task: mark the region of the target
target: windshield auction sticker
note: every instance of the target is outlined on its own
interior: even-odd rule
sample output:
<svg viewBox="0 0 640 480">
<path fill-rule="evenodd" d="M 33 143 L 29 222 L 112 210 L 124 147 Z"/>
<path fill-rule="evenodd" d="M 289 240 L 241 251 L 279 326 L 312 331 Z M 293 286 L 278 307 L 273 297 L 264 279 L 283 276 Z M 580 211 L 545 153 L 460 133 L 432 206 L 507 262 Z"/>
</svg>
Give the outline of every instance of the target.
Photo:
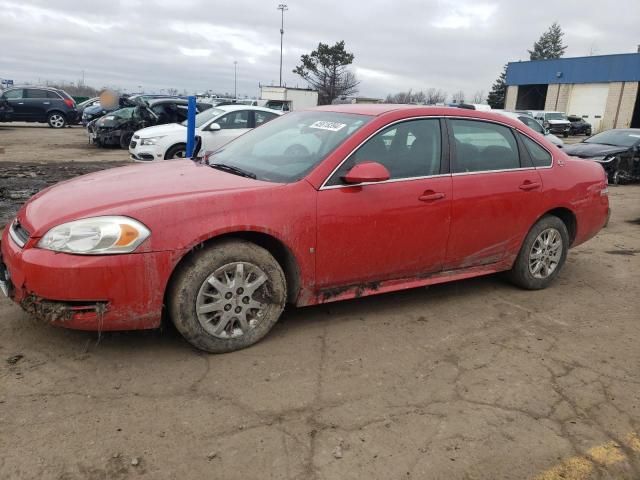
<svg viewBox="0 0 640 480">
<path fill-rule="evenodd" d="M 308 127 L 312 128 L 332 131 L 336 132 L 340 130 L 346 126 L 346 124 L 333 122 L 323 121 L 317 121 Z"/>
</svg>

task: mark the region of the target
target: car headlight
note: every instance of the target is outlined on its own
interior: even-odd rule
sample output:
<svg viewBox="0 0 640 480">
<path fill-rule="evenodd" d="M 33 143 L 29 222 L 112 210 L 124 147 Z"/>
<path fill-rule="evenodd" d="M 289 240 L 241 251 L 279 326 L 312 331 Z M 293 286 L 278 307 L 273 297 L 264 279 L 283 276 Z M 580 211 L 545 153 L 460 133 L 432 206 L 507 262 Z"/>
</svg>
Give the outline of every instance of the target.
<svg viewBox="0 0 640 480">
<path fill-rule="evenodd" d="M 37 246 L 41 248 L 59 252 L 90 255 L 129 253 L 134 251 L 151 233 L 149 229 L 141 223 L 131 218 L 118 216 L 102 216 L 83 219 L 62 224 L 51 229 L 42 237 Z"/>
<path fill-rule="evenodd" d="M 146 138 L 141 139 L 141 145 L 155 145 L 159 139 L 164 138 L 164 136 L 158 136 L 154 137 Z"/>
</svg>

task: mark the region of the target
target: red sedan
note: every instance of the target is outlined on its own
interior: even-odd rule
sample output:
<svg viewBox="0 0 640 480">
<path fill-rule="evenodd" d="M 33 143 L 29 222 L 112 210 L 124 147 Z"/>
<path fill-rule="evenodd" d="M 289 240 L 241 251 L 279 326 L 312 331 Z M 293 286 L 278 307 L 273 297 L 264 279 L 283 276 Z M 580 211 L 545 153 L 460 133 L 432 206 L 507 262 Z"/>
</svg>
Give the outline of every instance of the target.
<svg viewBox="0 0 640 480">
<path fill-rule="evenodd" d="M 338 105 L 291 113 L 248 133 L 201 161 L 177 160 L 154 166 L 137 165 L 91 174 L 53 186 L 30 199 L 3 234 L 0 268 L 0 287 L 26 310 L 53 324 L 87 331 L 158 328 L 164 311 L 188 341 L 204 351 L 226 352 L 249 346 L 262 338 L 275 324 L 287 303 L 305 306 L 506 271 L 517 285 L 529 289 L 544 289 L 557 277 L 569 249 L 590 239 L 605 225 L 609 214 L 607 180 L 600 164 L 571 158 L 522 123 L 498 115 L 470 110 L 388 105 Z"/>
</svg>

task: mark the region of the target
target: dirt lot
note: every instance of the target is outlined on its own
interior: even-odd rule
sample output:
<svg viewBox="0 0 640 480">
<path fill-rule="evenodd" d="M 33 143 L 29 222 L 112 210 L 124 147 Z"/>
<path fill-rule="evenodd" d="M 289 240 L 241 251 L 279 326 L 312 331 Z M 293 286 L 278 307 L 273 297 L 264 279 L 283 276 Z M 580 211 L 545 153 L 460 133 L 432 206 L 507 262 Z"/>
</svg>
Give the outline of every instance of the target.
<svg viewBox="0 0 640 480">
<path fill-rule="evenodd" d="M 292 479 L 529 479 L 534 480 L 640 479 L 640 186 L 611 188 L 613 214 L 609 227 L 590 242 L 573 250 L 555 286 L 540 292 L 520 291 L 496 276 L 310 308 L 288 310 L 269 336 L 251 349 L 213 357 L 192 350 L 171 327 L 155 332 L 98 335 L 64 330 L 39 324 L 6 299 L 0 303 L 0 478 L 21 479 Z M 64 137 L 75 138 L 76 128 L 63 132 Z M 31 162 L 5 154 L 1 159 Z M 9 138 L 0 132 L 0 147 Z"/>
</svg>

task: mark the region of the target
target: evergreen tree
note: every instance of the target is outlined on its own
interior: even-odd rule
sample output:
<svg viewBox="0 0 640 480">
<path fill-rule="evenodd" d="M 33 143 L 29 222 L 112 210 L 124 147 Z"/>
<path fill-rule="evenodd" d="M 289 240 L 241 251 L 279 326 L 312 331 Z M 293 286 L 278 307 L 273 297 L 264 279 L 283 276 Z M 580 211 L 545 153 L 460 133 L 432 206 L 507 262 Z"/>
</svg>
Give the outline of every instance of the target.
<svg viewBox="0 0 640 480">
<path fill-rule="evenodd" d="M 507 89 L 506 80 L 507 65 L 505 65 L 502 72 L 492 86 L 491 90 L 488 95 L 487 99 L 487 103 L 491 106 L 492 109 L 503 109 L 505 106 L 506 93 Z"/>
<path fill-rule="evenodd" d="M 303 78 L 313 88 L 318 91 L 320 105 L 331 104 L 335 98 L 357 94 L 359 82 L 354 73 L 346 68 L 353 63 L 354 57 L 353 53 L 345 51 L 345 41 L 338 41 L 333 47 L 319 42 L 318 48 L 310 53 L 301 56 L 300 63 L 292 72 Z"/>
<path fill-rule="evenodd" d="M 564 33 L 558 23 L 554 22 L 546 32 L 542 34 L 538 41 L 534 43 L 533 49 L 528 51 L 530 55 L 530 60 L 556 59 L 562 57 L 567 47 L 563 43 L 563 39 Z"/>
</svg>

